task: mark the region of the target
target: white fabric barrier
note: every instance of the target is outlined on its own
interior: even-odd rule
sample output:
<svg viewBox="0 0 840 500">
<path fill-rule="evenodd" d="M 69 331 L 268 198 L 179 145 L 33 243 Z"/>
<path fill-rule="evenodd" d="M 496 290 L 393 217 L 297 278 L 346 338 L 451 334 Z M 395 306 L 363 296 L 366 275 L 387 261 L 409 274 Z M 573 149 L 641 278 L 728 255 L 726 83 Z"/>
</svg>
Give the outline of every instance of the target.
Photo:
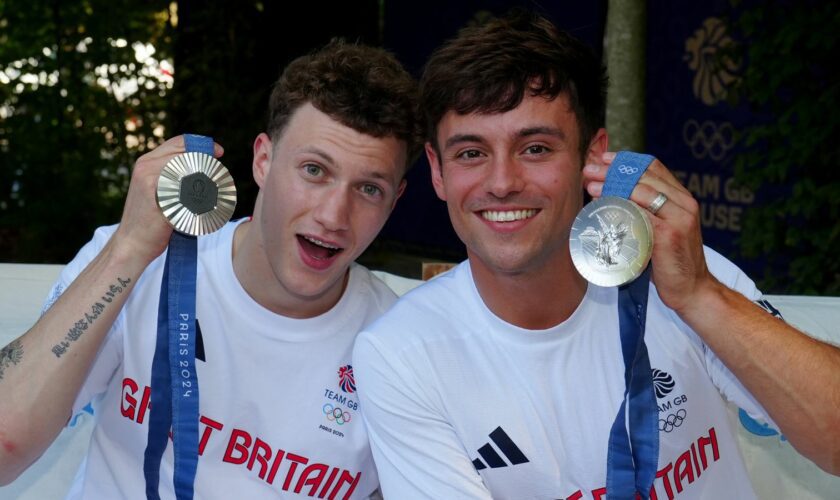
<svg viewBox="0 0 840 500">
<path fill-rule="evenodd" d="M 739 430 L 739 441 L 757 493 L 763 499 L 797 498 L 801 500 L 838 498 L 840 478 L 825 473 L 808 460 L 801 457 L 783 437 L 748 420 L 740 418 L 737 408 L 732 408 L 732 417 Z M 0 487 L 0 499 L 38 500 L 63 498 L 83 457 L 89 441 L 93 418 L 86 414 L 72 427 L 66 428 L 44 455 L 13 483 L 6 487 Z M 46 296 L 62 267 L 58 265 L 34 265 L 0 264 L 0 346 L 4 346 L 29 328 L 38 317 Z M 840 297 L 767 296 L 768 301 L 779 310 L 788 322 L 818 338 L 840 345 Z M 402 294 L 423 282 L 385 273 L 375 273 L 398 294 Z"/>
</svg>

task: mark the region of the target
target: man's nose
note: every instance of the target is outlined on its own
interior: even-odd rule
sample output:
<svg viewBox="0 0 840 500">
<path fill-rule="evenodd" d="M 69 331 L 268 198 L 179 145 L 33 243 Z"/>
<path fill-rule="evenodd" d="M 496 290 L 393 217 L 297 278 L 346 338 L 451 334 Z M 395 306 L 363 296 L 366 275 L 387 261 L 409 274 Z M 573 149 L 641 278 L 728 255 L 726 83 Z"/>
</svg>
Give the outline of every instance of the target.
<svg viewBox="0 0 840 500">
<path fill-rule="evenodd" d="M 497 157 L 491 161 L 487 175 L 486 182 L 486 191 L 498 198 L 504 198 L 511 194 L 519 192 L 523 189 L 524 185 L 522 166 L 513 159 L 505 157 Z"/>
<path fill-rule="evenodd" d="M 315 220 L 324 227 L 327 231 L 342 231 L 349 228 L 350 211 L 352 202 L 351 197 L 352 193 L 346 188 L 338 185 L 335 189 L 331 189 L 324 192 L 318 201 L 315 210 Z"/>
</svg>

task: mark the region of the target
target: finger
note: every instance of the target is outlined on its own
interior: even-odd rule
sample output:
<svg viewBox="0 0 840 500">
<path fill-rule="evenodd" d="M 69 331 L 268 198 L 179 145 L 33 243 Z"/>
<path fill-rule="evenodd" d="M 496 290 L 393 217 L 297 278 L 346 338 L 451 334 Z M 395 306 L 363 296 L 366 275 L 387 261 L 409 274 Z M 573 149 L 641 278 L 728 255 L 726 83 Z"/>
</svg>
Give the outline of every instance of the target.
<svg viewBox="0 0 840 500">
<path fill-rule="evenodd" d="M 664 182 L 678 190 L 683 190 L 684 188 L 682 184 L 664 164 L 659 159 L 655 159 L 649 166 L 645 174 L 651 177 L 656 178 Z"/>
<path fill-rule="evenodd" d="M 617 152 L 604 152 L 601 156 L 596 158 L 584 166 L 583 172 L 583 179 L 584 185 L 589 191 L 589 186 L 592 185 L 592 191 L 600 193 L 603 184 L 606 180 L 609 171 L 614 160 L 617 156 Z M 647 170 L 644 175 L 648 175 Z M 653 163 L 657 161 L 655 159 Z"/>
<path fill-rule="evenodd" d="M 151 151 L 143 155 L 146 159 L 158 159 L 175 156 L 186 152 L 185 140 L 183 134 L 169 139 L 162 144 Z M 213 144 L 213 156 L 219 158 L 223 156 L 224 152 L 224 148 L 219 144 L 215 142 Z"/>
<path fill-rule="evenodd" d="M 636 184 L 650 184 L 655 190 L 652 195 L 656 197 L 656 191 L 662 191 L 674 198 L 682 191 L 681 199 L 688 194 L 681 185 L 658 160 L 654 160 L 650 166 L 657 165 L 655 169 L 648 168 Z M 611 164 L 617 153 L 604 153 L 602 159 L 604 163 L 590 163 L 584 166 L 583 172 L 583 179 L 584 187 L 590 195 L 597 198 L 601 196 Z M 642 196 L 641 200 L 633 200 L 646 207 L 646 198 Z"/>
<path fill-rule="evenodd" d="M 661 192 L 668 201 L 656 212 L 660 219 L 669 218 L 681 223 L 694 216 L 696 202 L 693 197 L 676 179 L 660 161 L 654 160 L 639 181 L 631 194 L 630 199 L 643 208 L 650 210 L 651 205 Z M 604 153 L 602 157 L 603 164 L 595 163 L 587 164 L 583 170 L 583 178 L 584 186 L 589 194 L 594 198 L 601 197 L 609 167 L 616 155 L 615 153 Z"/>
<path fill-rule="evenodd" d="M 630 198 L 641 206 L 648 208 L 659 193 L 664 194 L 671 202 L 682 207 L 687 208 L 691 206 L 694 199 L 692 195 L 680 184 L 674 184 L 669 180 L 646 174 L 637 184 Z"/>
<path fill-rule="evenodd" d="M 635 201 L 648 209 L 660 193 L 667 197 L 670 204 L 676 205 L 692 214 L 696 213 L 697 202 L 691 193 L 683 186 L 663 163 L 658 160 L 654 160 L 651 164 L 645 174 L 640 180 L 636 187 L 642 186 L 637 194 L 638 198 Z M 646 191 L 645 187 L 652 188 Z"/>
<path fill-rule="evenodd" d="M 692 195 L 683 189 L 676 189 L 670 184 L 657 179 L 650 178 L 644 183 L 637 184 L 629 198 L 640 207 L 647 209 L 651 220 L 656 225 L 662 222 L 676 226 L 686 228 L 691 227 L 694 220 L 699 220 L 700 206 Z M 657 210 L 655 206 L 651 207 L 660 195 L 665 196 L 665 200 Z"/>
<path fill-rule="evenodd" d="M 180 154 L 185 152 L 185 143 L 183 134 L 171 138 L 142 156 L 142 158 L 151 160 Z"/>
<path fill-rule="evenodd" d="M 584 166 L 582 173 L 583 186 L 592 197 L 600 197 L 606 174 L 607 166 L 591 163 Z"/>
</svg>

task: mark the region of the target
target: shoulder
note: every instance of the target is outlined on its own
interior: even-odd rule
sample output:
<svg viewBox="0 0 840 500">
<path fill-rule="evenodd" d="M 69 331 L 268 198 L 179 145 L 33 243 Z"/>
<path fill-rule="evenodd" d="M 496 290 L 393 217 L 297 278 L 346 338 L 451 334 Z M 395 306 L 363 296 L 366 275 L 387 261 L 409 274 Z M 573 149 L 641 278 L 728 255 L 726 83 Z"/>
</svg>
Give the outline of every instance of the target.
<svg viewBox="0 0 840 500">
<path fill-rule="evenodd" d="M 376 339 L 376 343 L 391 344 L 395 349 L 433 341 L 442 341 L 466 334 L 470 329 L 458 327 L 462 323 L 476 316 L 475 301 L 470 271 L 467 263 L 463 263 L 454 269 L 416 287 L 406 293 L 383 315 L 363 331 L 358 342 L 368 342 Z"/>
<path fill-rule="evenodd" d="M 357 263 L 352 263 L 349 270 L 350 275 L 348 285 L 345 294 L 349 294 L 358 299 L 357 307 L 366 310 L 368 319 L 364 324 L 369 324 L 372 320 L 391 308 L 397 299 L 397 294 L 375 274 L 364 266 Z"/>
<path fill-rule="evenodd" d="M 462 308 L 471 298 L 472 277 L 467 263 L 463 263 L 448 272 L 442 274 L 406 292 L 397 302 L 391 312 L 382 319 L 394 321 L 403 315 L 420 316 L 425 320 L 431 320 L 451 318 L 452 313 Z"/>
<path fill-rule="evenodd" d="M 232 255 L 232 250 L 233 238 L 237 228 L 240 224 L 249 220 L 247 217 L 241 219 L 229 221 L 218 230 L 208 234 L 198 237 L 198 244 L 199 250 L 202 255 L 216 255 L 223 258 L 230 259 Z"/>
</svg>

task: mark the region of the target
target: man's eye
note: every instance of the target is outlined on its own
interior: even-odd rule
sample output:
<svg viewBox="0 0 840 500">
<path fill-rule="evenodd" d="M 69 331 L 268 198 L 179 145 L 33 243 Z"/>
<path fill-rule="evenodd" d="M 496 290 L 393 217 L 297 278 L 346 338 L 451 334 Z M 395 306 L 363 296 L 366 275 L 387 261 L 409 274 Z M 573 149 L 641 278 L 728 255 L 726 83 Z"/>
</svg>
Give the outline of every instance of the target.
<svg viewBox="0 0 840 500">
<path fill-rule="evenodd" d="M 380 187 L 372 184 L 366 184 L 361 189 L 364 194 L 370 196 L 376 196 L 380 195 L 383 191 Z"/>
<path fill-rule="evenodd" d="M 463 159 L 473 159 L 481 157 L 481 152 L 477 150 L 473 149 L 469 149 L 461 152 L 457 155 L 458 158 Z"/>
<path fill-rule="evenodd" d="M 309 175 L 316 177 L 322 175 L 323 171 L 319 165 L 309 163 L 303 166 L 304 171 Z"/>
<path fill-rule="evenodd" d="M 542 145 L 531 145 L 526 148 L 525 153 L 528 154 L 542 154 L 548 152 L 548 148 Z"/>
</svg>

